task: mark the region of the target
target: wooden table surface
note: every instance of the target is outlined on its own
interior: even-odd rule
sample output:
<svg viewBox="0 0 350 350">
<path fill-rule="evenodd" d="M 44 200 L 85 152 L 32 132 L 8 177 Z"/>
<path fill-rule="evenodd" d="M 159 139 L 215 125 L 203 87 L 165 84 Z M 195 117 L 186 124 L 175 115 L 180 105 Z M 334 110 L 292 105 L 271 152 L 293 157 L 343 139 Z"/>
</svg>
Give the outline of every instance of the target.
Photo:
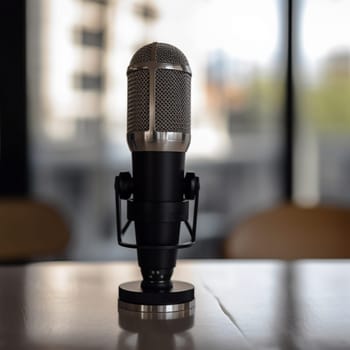
<svg viewBox="0 0 350 350">
<path fill-rule="evenodd" d="M 139 271 L 136 263 L 82 263 L 68 262 L 31 264 L 22 266 L 0 266 L 0 349 L 160 349 L 279 349 L 283 350 L 300 349 L 335 350 L 350 349 L 350 261 L 303 261 L 291 263 L 267 261 L 179 261 L 175 274 L 176 279 L 192 282 L 196 288 L 196 306 L 194 315 L 176 320 L 147 320 L 131 312 L 118 313 L 117 302 L 119 283 L 139 279 Z"/>
</svg>

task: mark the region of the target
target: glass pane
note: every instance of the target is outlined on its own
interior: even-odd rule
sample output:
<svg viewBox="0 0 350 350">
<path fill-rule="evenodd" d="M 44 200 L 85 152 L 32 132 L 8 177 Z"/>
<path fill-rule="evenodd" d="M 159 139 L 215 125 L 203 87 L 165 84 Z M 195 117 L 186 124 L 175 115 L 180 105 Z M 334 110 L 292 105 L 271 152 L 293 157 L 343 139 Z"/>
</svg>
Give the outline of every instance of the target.
<svg viewBox="0 0 350 350">
<path fill-rule="evenodd" d="M 284 14 L 283 2 L 279 0 L 217 1 L 211 0 L 179 1 L 120 1 L 28 0 L 28 64 L 30 91 L 30 105 L 31 159 L 33 178 L 33 191 L 36 196 L 52 201 L 63 209 L 74 231 L 69 257 L 79 259 L 105 259 L 134 256 L 134 252 L 116 247 L 113 183 L 114 176 L 121 171 L 131 170 L 131 155 L 126 144 L 126 112 L 127 90 L 126 69 L 132 55 L 140 46 L 153 41 L 167 42 L 180 48 L 188 58 L 193 72 L 192 87 L 192 142 L 187 155 L 186 170 L 198 172 L 201 179 L 200 209 L 197 246 L 182 253 L 191 256 L 218 256 L 222 239 L 242 217 L 279 201 L 282 195 L 281 146 L 281 116 L 283 93 L 283 53 L 282 22 Z"/>
<path fill-rule="evenodd" d="M 299 135 L 297 144 L 296 165 L 296 196 L 299 201 L 307 203 L 320 202 L 338 204 L 350 204 L 350 194 L 345 190 L 348 186 L 348 172 L 350 165 L 350 145 L 349 141 L 350 133 L 350 39 L 349 35 L 350 25 L 348 17 L 350 9 L 350 2 L 345 0 L 299 0 L 297 4 L 298 42 L 297 69 L 298 115 Z"/>
</svg>

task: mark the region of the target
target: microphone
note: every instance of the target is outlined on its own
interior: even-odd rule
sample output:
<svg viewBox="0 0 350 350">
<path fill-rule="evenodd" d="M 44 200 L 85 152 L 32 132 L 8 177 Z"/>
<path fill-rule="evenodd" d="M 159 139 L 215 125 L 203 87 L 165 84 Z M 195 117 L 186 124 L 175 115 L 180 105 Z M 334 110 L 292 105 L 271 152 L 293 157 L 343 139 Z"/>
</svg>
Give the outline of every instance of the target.
<svg viewBox="0 0 350 350">
<path fill-rule="evenodd" d="M 194 173 L 184 173 L 185 153 L 190 145 L 191 131 L 191 70 L 187 59 L 181 51 L 172 45 L 154 42 L 139 49 L 132 57 L 127 72 L 128 81 L 127 140 L 132 156 L 133 177 L 127 172 L 120 173 L 115 180 L 118 243 L 122 246 L 137 249 L 138 262 L 143 278 L 142 282 L 130 282 L 119 287 L 119 305 L 132 304 L 153 305 L 152 311 L 155 305 L 177 305 L 194 300 L 194 290 L 192 285 L 184 282 L 172 282 L 171 277 L 176 263 L 177 249 L 191 246 L 195 240 L 198 205 L 199 179 Z M 136 244 L 126 243 L 122 237 L 132 221 L 135 226 Z M 181 222 L 184 222 L 192 239 L 185 243 L 179 243 L 180 228 Z M 127 222 L 123 229 L 121 226 L 121 199 L 127 200 Z M 189 200 L 194 200 L 192 227 L 188 221 L 189 209 Z"/>
</svg>

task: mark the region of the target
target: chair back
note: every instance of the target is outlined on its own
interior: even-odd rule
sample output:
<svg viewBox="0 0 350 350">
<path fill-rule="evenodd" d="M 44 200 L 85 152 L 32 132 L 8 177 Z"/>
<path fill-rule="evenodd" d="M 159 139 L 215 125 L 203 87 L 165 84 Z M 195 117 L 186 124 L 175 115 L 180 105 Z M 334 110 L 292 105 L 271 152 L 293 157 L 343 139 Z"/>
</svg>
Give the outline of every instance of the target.
<svg viewBox="0 0 350 350">
<path fill-rule="evenodd" d="M 0 261 L 24 261 L 40 257 L 55 256 L 61 255 L 67 245 L 69 238 L 69 232 L 66 224 L 57 210 L 51 206 L 37 201 L 26 199 L 0 199 Z"/>
<path fill-rule="evenodd" d="M 224 245 L 224 256 L 228 258 L 264 258 L 292 260 L 292 259 L 323 258 L 350 258 L 350 210 L 337 208 L 320 206 L 309 208 L 302 207 L 295 205 L 284 205 L 277 208 L 260 213 L 253 216 L 239 225 L 227 238 Z"/>
</svg>

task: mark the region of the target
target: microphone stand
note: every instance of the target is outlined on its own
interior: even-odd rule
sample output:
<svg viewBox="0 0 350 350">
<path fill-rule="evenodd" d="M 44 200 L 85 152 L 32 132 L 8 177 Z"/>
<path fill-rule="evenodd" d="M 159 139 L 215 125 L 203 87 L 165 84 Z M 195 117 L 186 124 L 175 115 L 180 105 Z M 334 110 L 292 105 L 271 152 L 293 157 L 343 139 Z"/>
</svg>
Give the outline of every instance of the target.
<svg viewBox="0 0 350 350">
<path fill-rule="evenodd" d="M 134 182 L 132 177 L 129 172 L 122 172 L 115 179 L 116 222 L 118 243 L 120 246 L 142 250 L 153 250 L 155 253 L 186 248 L 192 246 L 196 239 L 199 190 L 200 186 L 198 177 L 193 173 L 188 173 L 183 177 L 182 196 L 183 200 L 175 202 L 135 202 L 132 198 L 134 187 Z M 188 283 L 177 281 L 171 281 L 171 274 L 166 276 L 162 279 L 154 279 L 153 275 L 143 274 L 143 278 L 142 282 L 130 282 L 122 284 L 119 288 L 119 307 L 125 309 L 133 311 L 155 312 L 182 311 L 186 310 L 194 306 L 194 287 Z M 123 241 L 123 237 L 132 222 L 137 220 L 138 222 L 175 223 L 184 222 L 191 239 L 184 243 L 179 243 L 171 245 L 162 245 L 153 244 L 141 245 Z M 127 200 L 127 222 L 123 226 L 121 218 L 122 214 L 121 207 L 121 200 Z M 194 205 L 192 221 L 192 225 L 188 222 L 189 210 L 189 201 L 194 201 Z M 154 272 L 159 273 L 160 270 Z"/>
</svg>

